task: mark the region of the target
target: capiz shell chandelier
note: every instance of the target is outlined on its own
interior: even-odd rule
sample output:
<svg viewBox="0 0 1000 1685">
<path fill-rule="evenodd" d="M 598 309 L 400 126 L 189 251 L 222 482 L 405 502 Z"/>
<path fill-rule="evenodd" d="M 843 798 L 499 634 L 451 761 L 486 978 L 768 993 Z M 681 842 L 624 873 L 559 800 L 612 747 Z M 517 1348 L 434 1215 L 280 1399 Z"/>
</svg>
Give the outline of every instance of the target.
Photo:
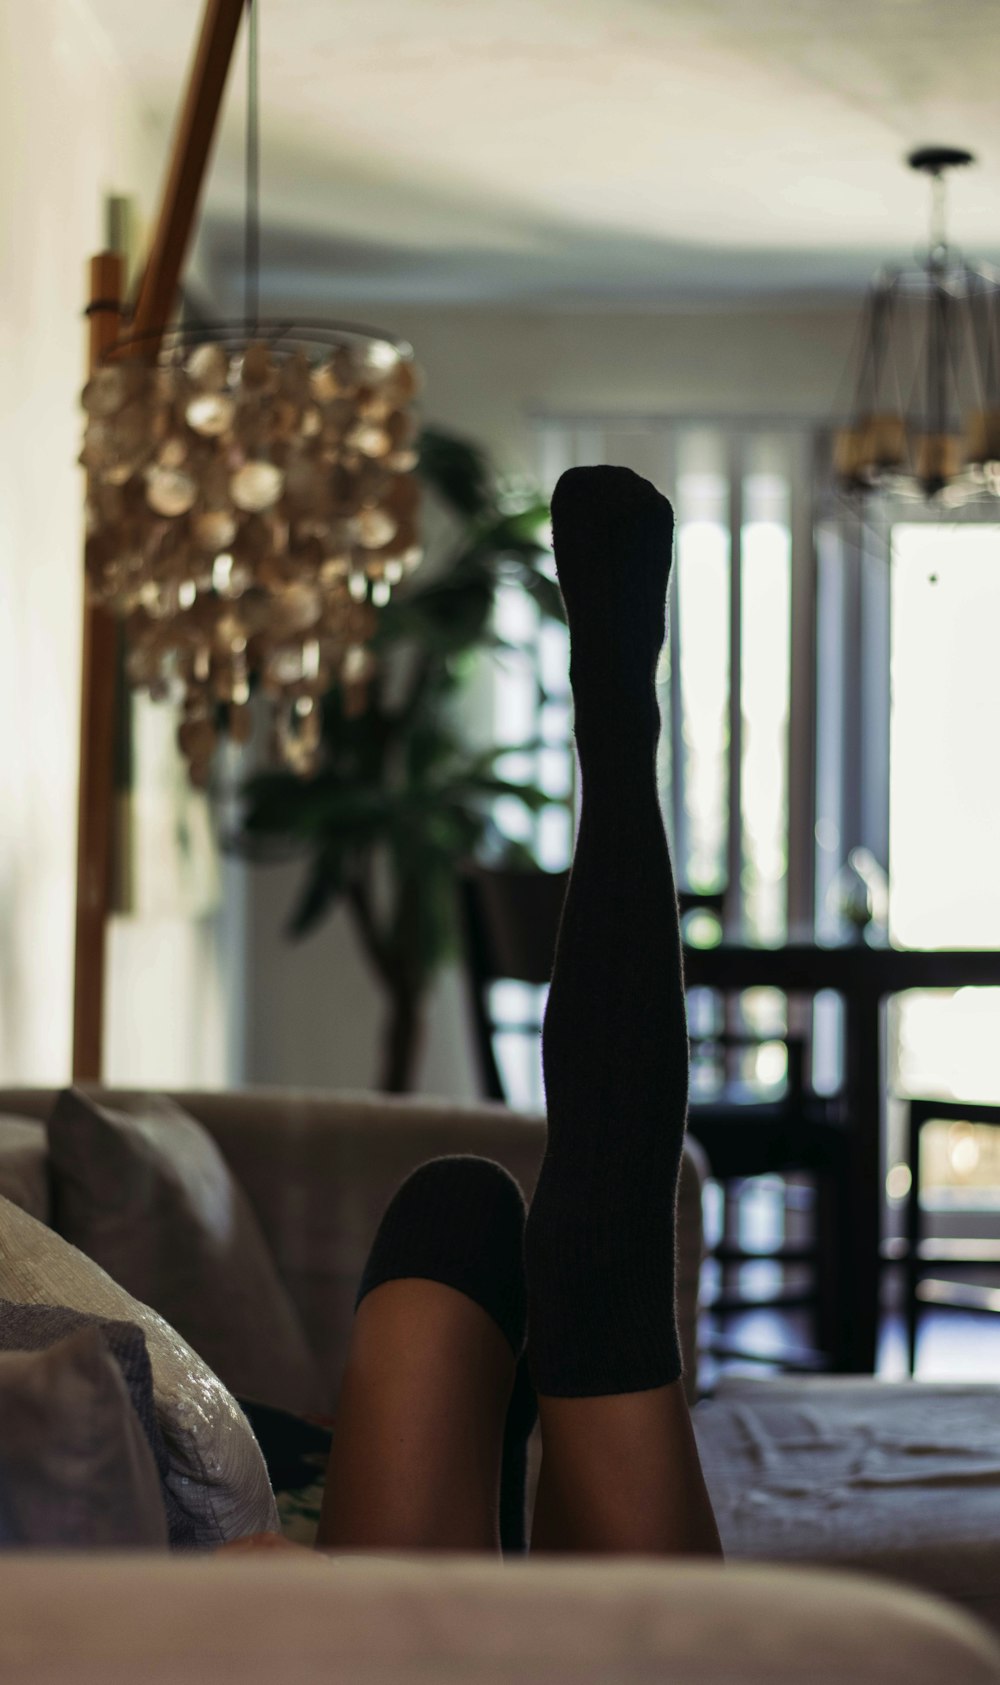
<svg viewBox="0 0 1000 1685">
<path fill-rule="evenodd" d="M 154 367 L 136 359 L 127 339 L 91 378 L 82 397 L 88 416 L 82 458 L 89 476 L 86 570 L 90 588 L 99 601 L 125 620 L 128 679 L 156 696 L 179 695 L 184 710 L 178 737 L 196 783 L 205 783 L 220 733 L 247 740 L 251 679 L 277 703 L 276 735 L 285 760 L 300 770 L 310 771 L 319 748 L 319 698 L 336 680 L 344 684 L 350 704 L 361 706 L 373 663 L 368 643 L 391 589 L 419 560 L 413 417 L 409 409 L 418 380 L 409 346 L 355 327 L 322 328 L 261 327 L 249 343 L 233 343 L 221 329 L 193 344 L 184 333 L 172 336 Z"/>
<path fill-rule="evenodd" d="M 944 188 L 946 171 L 975 162 L 970 152 L 954 148 L 926 147 L 911 153 L 907 164 L 931 178 L 933 193 L 930 245 L 920 268 L 882 272 L 870 291 L 863 325 L 850 420 L 835 436 L 833 469 L 838 488 L 853 495 L 887 492 L 954 508 L 975 499 L 1000 497 L 1000 275 L 988 267 L 968 265 L 948 245 L 945 226 Z"/>
<path fill-rule="evenodd" d="M 257 4 L 248 0 L 245 320 L 202 329 L 176 328 L 163 335 L 123 334 L 89 380 L 82 397 L 87 420 L 81 460 L 88 473 L 86 576 L 93 597 L 125 622 L 127 674 L 132 685 L 180 702 L 179 742 L 195 784 L 206 785 L 220 737 L 245 743 L 251 732 L 250 692 L 256 687 L 274 701 L 276 747 L 287 764 L 304 774 L 314 770 L 321 746 L 320 698 L 335 682 L 343 685 L 347 707 L 362 709 L 374 662 L 369 643 L 392 589 L 419 560 L 416 424 L 410 407 L 420 385 L 410 345 L 374 329 L 343 322 L 261 322 L 259 310 L 259 97 Z"/>
</svg>

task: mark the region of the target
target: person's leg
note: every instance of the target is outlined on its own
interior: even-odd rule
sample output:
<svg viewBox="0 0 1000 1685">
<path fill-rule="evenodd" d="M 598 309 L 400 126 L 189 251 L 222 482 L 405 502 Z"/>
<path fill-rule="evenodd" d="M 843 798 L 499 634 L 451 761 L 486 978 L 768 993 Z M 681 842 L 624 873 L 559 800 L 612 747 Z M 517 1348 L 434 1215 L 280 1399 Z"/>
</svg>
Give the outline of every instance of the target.
<svg viewBox="0 0 1000 1685">
<path fill-rule="evenodd" d="M 722 1555 L 718 1531 L 704 1481 L 682 1384 L 635 1393 L 581 1398 L 544 1398 L 539 1401 L 544 1451 L 531 1537 L 531 1551 L 647 1554 Z"/>
<path fill-rule="evenodd" d="M 414 1173 L 398 1192 L 384 1216 L 365 1270 L 335 1425 L 317 1546 L 330 1549 L 523 1549 L 524 1447 L 534 1411 L 521 1383 L 511 1399 L 524 1334 L 523 1197 L 511 1177 L 490 1161 L 468 1157 L 436 1160 Z"/>
<path fill-rule="evenodd" d="M 499 1550 L 499 1486 L 504 1423 L 516 1365 L 508 1343 L 488 1314 L 461 1293 L 430 1280 L 408 1279 L 388 1282 L 369 1295 L 359 1308 L 337 1411 L 317 1544 L 320 1549 L 402 1549 Z"/>
<path fill-rule="evenodd" d="M 719 1543 L 684 1399 L 674 1303 L 675 1203 L 687 1105 L 688 1049 L 676 897 L 656 787 L 655 765 L 659 726 L 654 674 L 663 638 L 673 525 L 671 507 L 649 484 L 623 468 L 574 469 L 560 479 L 552 503 L 555 556 L 569 623 L 576 737 L 582 776 L 581 818 L 543 1031 L 548 1147 L 527 1224 L 528 1352 L 542 1423 L 544 1455 L 533 1547 L 554 1549 L 717 1552 Z"/>
</svg>

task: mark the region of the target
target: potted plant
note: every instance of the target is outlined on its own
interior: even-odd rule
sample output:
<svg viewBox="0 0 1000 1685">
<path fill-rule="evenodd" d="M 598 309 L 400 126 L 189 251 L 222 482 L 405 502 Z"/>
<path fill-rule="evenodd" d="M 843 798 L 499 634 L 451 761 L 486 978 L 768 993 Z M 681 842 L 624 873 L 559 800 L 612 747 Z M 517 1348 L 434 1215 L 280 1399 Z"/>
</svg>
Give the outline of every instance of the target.
<svg viewBox="0 0 1000 1685">
<path fill-rule="evenodd" d="M 324 698 L 322 761 L 316 774 L 306 779 L 284 770 L 261 771 L 246 781 L 237 846 L 255 860 L 304 856 L 304 879 L 287 928 L 294 939 L 308 934 L 339 902 L 347 905 L 359 942 L 385 993 L 387 1005 L 381 1052 L 380 1087 L 398 1093 L 413 1087 L 422 1042 L 428 986 L 458 941 L 455 877 L 463 861 L 500 842 L 490 812 L 498 797 L 514 795 L 533 810 L 551 800 L 535 787 L 506 780 L 495 767 L 500 750 L 470 746 L 461 718 L 462 695 L 477 656 L 488 650 L 503 656 L 492 622 L 496 587 L 511 579 L 532 595 L 544 616 L 564 618 L 556 581 L 542 568 L 547 507 L 533 492 L 504 490 L 483 451 L 442 431 L 427 429 L 421 437 L 419 471 L 429 495 L 432 536 L 427 559 L 381 612 L 373 647 L 380 660 L 364 711 L 352 714 L 336 687 Z"/>
</svg>

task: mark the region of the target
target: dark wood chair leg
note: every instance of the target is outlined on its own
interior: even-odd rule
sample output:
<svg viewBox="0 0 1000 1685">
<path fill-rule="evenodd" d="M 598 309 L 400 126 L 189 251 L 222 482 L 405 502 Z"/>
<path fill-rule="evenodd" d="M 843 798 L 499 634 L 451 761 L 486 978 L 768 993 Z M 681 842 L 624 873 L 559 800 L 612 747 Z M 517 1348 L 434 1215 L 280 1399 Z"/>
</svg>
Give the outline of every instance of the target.
<svg viewBox="0 0 1000 1685">
<path fill-rule="evenodd" d="M 917 1107 L 911 1105 L 909 1115 L 909 1130 L 908 1153 L 911 1179 L 906 1201 L 905 1316 L 909 1375 L 915 1375 L 919 1322 L 920 1251 L 922 1238 L 922 1217 L 920 1197 L 920 1139 L 922 1118 Z"/>
<path fill-rule="evenodd" d="M 816 1346 L 821 1353 L 832 1353 L 836 1348 L 840 1310 L 840 1294 L 838 1282 L 839 1176 L 817 1174 L 815 1204 L 817 1295 L 816 1320 Z"/>
</svg>

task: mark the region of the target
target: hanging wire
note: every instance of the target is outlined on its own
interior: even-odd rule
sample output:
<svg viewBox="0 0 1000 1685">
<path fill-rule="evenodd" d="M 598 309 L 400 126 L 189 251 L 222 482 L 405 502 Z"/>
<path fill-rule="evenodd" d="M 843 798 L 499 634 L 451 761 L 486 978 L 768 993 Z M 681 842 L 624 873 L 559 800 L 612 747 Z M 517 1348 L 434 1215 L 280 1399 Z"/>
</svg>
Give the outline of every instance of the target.
<svg viewBox="0 0 1000 1685">
<path fill-rule="evenodd" d="M 248 0 L 248 62 L 245 188 L 245 315 L 249 331 L 255 333 L 259 322 L 260 298 L 260 177 L 258 7 L 257 0 Z"/>
</svg>

